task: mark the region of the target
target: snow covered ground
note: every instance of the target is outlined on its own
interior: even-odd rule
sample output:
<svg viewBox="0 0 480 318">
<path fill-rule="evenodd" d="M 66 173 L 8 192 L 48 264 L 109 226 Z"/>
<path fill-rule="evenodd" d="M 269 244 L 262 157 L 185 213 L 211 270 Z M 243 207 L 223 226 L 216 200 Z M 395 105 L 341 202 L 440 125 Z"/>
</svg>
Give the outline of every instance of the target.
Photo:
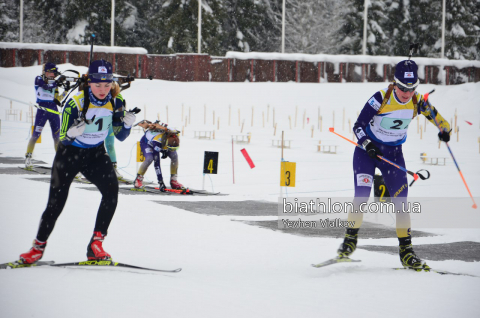
<svg viewBox="0 0 480 318">
<path fill-rule="evenodd" d="M 272 146 L 272 139 L 279 140 L 283 131 L 287 140 L 292 140 L 292 149 L 284 149 L 284 159 L 297 164 L 296 187 L 283 192 L 284 197 L 353 197 L 352 145 L 327 131 L 333 123 L 337 132 L 351 138 L 348 120 L 353 124 L 364 103 L 377 90 L 386 87 L 388 83 L 339 84 L 250 83 L 189 83 L 137 80 L 123 94 L 129 108 L 140 107 L 143 111 L 136 118 L 159 119 L 185 132 L 181 139 L 179 181 L 190 188 L 202 188 L 204 151 L 219 151 L 218 175 L 205 176 L 205 188 L 230 195 L 220 197 L 133 195 L 120 194 L 118 207 L 104 245 L 117 261 L 155 268 L 183 268 L 182 273 L 164 274 L 117 269 L 71 269 L 43 267 L 0 271 L 0 317 L 78 317 L 90 314 L 123 317 L 157 316 L 162 317 L 332 317 L 356 315 L 362 317 L 404 317 L 412 314 L 424 317 L 478 316 L 479 278 L 391 270 L 400 265 L 398 256 L 358 249 L 354 255 L 361 263 L 341 264 L 316 270 L 309 265 L 335 256 L 340 239 L 298 236 L 251 226 L 234 220 L 274 220 L 274 217 L 207 216 L 160 204 L 162 200 L 211 201 L 278 200 L 281 150 Z M 30 247 L 47 200 L 49 184 L 30 180 L 44 176 L 0 174 L 1 211 L 0 216 L 0 263 L 14 260 Z M 479 83 L 454 86 L 421 85 L 419 91 L 425 93 L 436 87 L 431 101 L 448 121 L 456 114 L 461 136 L 453 135 L 450 144 L 471 191 L 479 205 L 480 187 L 480 167 L 479 162 L 480 110 L 478 106 Z M 425 168 L 433 174 L 429 180 L 417 182 L 408 192 L 412 197 L 469 197 L 445 145 L 438 149 L 436 128 L 428 122 L 421 140 L 413 121 L 404 150 L 407 169 L 414 171 Z M 85 185 L 74 183 L 71 188 L 67 204 L 49 240 L 44 259 L 65 262 L 84 260 L 100 199 L 100 192 L 84 190 Z M 0 98 L 0 157 L 24 157 L 31 125 L 25 121 L 27 106 L 13 102 L 13 109 L 23 110 L 22 121 L 7 120 L 5 111 L 11 107 L 8 100 Z M 0 68 L 0 95 L 34 103 L 33 77 L 41 73 L 41 66 L 20 68 Z M 436 244 L 466 241 L 480 242 L 480 229 L 429 229 L 438 236 L 414 238 L 414 244 Z M 115 142 L 118 164 L 125 177 L 132 178 L 136 175 L 135 146 L 143 134 L 134 131 L 125 142 Z M 479 262 L 447 261 L 427 261 L 431 267 L 480 276 Z M 34 158 L 51 164 L 55 154 L 48 124 L 34 153 Z M 235 184 L 232 175 L 232 136 L 251 132 L 251 144 L 234 144 Z M 397 246 L 397 237 L 362 240 L 360 231 L 359 245 Z M 427 166 L 420 161 L 421 151 L 430 156 L 448 157 L 446 166 Z M 337 154 L 317 153 L 318 140 L 325 144 L 338 145 Z M 215 131 L 215 140 L 195 140 L 194 131 Z M 244 147 L 257 167 L 250 169 L 240 151 Z M 60 70 L 74 69 L 85 72 L 85 68 L 67 64 L 59 66 Z M 162 167 L 168 181 L 169 160 L 163 160 Z M 156 180 L 151 167 L 147 173 L 147 179 Z M 322 118 L 322 132 L 317 128 L 319 111 Z M 19 164 L 0 164 L 0 168 L 14 168 Z M 273 108 L 278 125 L 274 137 Z M 418 124 L 426 125 L 422 116 Z"/>
</svg>

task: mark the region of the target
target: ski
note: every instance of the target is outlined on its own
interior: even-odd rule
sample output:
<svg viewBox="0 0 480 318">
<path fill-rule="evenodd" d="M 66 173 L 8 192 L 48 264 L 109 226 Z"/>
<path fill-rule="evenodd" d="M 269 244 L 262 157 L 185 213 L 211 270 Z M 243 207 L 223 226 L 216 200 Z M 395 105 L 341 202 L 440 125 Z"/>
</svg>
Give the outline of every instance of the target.
<svg viewBox="0 0 480 318">
<path fill-rule="evenodd" d="M 173 269 L 174 270 L 155 269 L 137 266 L 132 265 L 113 261 L 109 260 L 87 260 L 89 261 L 75 262 L 55 264 L 51 264 L 51 266 L 60 267 L 87 267 L 91 266 L 112 267 L 119 267 L 142 270 L 160 272 L 173 273 L 177 273 L 181 271 L 181 268 Z"/>
<path fill-rule="evenodd" d="M 478 276 L 469 274 L 453 272 L 448 271 L 440 270 L 433 269 L 428 267 L 429 268 L 423 268 L 417 269 L 411 268 L 407 268 L 401 267 L 403 268 L 392 268 L 395 270 L 409 270 L 417 272 L 431 272 L 436 273 L 442 275 L 454 275 L 461 276 L 476 277 L 480 277 Z"/>
<path fill-rule="evenodd" d="M 15 261 L 13 262 L 12 262 L 0 264 L 0 269 L 10 269 L 21 268 L 36 267 L 41 266 L 50 265 L 54 264 L 54 261 L 39 261 L 33 264 L 24 264 L 19 261 Z"/>
<path fill-rule="evenodd" d="M 204 190 L 198 190 L 186 188 L 182 189 L 173 189 L 167 188 L 166 191 L 168 192 L 180 194 L 189 195 L 199 194 L 200 195 L 217 195 L 221 193 L 219 192 L 211 192 Z M 159 188 L 157 187 L 145 186 L 145 188 L 153 190 L 159 191 Z"/>
<path fill-rule="evenodd" d="M 122 178 L 117 178 L 119 182 L 120 183 L 128 185 L 130 185 L 134 184 L 135 180 L 133 180 Z M 153 182 L 147 181 L 143 181 L 144 184 L 153 184 Z"/>
<path fill-rule="evenodd" d="M 47 170 L 52 170 L 52 167 L 48 166 L 37 165 L 33 165 L 34 168 L 46 169 Z"/>
<path fill-rule="evenodd" d="M 46 172 L 43 172 L 39 171 L 32 167 L 28 168 L 22 167 L 19 166 L 18 168 L 28 171 L 40 174 L 46 174 Z"/>
<path fill-rule="evenodd" d="M 353 262 L 361 262 L 361 260 L 357 260 L 351 259 L 347 257 L 339 258 L 341 257 L 335 257 L 337 258 L 333 258 L 321 263 L 316 264 L 312 264 L 311 266 L 317 268 L 325 267 L 326 266 L 340 263 Z"/>
</svg>

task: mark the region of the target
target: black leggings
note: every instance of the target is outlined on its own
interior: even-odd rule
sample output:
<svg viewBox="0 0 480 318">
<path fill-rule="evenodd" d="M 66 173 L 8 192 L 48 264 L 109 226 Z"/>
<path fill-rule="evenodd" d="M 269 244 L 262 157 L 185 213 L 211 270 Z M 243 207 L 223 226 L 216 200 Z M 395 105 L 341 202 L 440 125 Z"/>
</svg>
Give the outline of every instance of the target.
<svg viewBox="0 0 480 318">
<path fill-rule="evenodd" d="M 81 148 L 73 146 L 65 146 L 60 143 L 53 163 L 49 197 L 46 209 L 42 216 L 37 236 L 37 240 L 42 241 L 46 241 L 53 230 L 56 221 L 63 209 L 67 199 L 70 186 L 75 176 L 80 172 L 101 191 L 102 197 L 96 220 L 94 231 L 98 231 L 106 235 L 107 231 L 116 209 L 118 198 L 118 181 L 111 161 L 106 152 L 103 144 L 94 148 Z"/>
</svg>

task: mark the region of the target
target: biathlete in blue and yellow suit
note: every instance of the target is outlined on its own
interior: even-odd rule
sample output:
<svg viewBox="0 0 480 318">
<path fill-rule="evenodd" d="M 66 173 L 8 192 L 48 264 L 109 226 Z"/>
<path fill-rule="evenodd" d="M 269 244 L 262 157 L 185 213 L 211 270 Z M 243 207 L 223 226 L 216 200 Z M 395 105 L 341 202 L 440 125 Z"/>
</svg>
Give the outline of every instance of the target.
<svg viewBox="0 0 480 318">
<path fill-rule="evenodd" d="M 153 123 L 146 121 L 137 124 L 147 130 L 140 141 L 140 146 L 145 159 L 141 165 L 134 183 L 134 188 L 142 188 L 144 175 L 152 162 L 154 162 L 155 171 L 156 173 L 160 191 L 164 192 L 166 188 L 163 179 L 160 163 L 160 159 L 170 158 L 171 160 L 170 170 L 171 174 L 170 184 L 172 189 L 182 189 L 185 187 L 177 181 L 177 176 L 179 163 L 177 149 L 178 151 L 180 140 L 179 142 L 178 131 L 168 129 L 165 127 L 156 123 Z"/>
<path fill-rule="evenodd" d="M 450 125 L 429 103 L 424 101 L 423 96 L 415 91 L 419 84 L 416 62 L 410 60 L 406 60 L 397 64 L 395 71 L 395 81 L 387 88 L 379 91 L 372 96 L 364 106 L 353 128 L 359 144 L 363 146 L 364 150 L 357 147 L 354 152 L 353 165 L 355 193 L 354 206 L 358 207 L 362 203 L 367 201 L 371 191 L 376 167 L 381 171 L 386 186 L 397 209 L 401 211 L 401 204 L 406 202 L 408 191 L 407 176 L 405 172 L 379 159 L 377 155 L 382 156 L 400 166 L 405 167 L 405 162 L 402 150 L 402 144 L 406 141 L 408 128 L 415 116 L 423 114 L 432 124 L 434 116 L 442 131 L 438 134 L 441 141 L 448 142 L 450 138 Z M 399 254 L 403 266 L 413 268 L 423 268 L 427 265 L 414 253 L 411 240 L 411 225 L 409 213 L 396 213 L 396 230 L 399 241 Z M 363 220 L 363 213 L 348 213 L 348 221 L 355 221 L 355 226 L 346 230 L 345 238 L 338 251 L 339 257 L 348 257 L 356 248 L 358 232 Z"/>
<path fill-rule="evenodd" d="M 66 94 L 66 92 L 59 94 L 58 82 L 48 83 L 49 80 L 54 80 L 55 76 L 59 75 L 57 67 L 54 63 L 47 63 L 43 66 L 42 75 L 35 78 L 35 83 L 36 103 L 40 106 L 54 111 L 58 111 L 57 105 L 59 105 Z M 54 146 L 56 151 L 59 140 L 60 124 L 59 115 L 46 111 L 38 109 L 36 114 L 34 126 L 31 138 L 29 140 L 27 147 L 25 163 L 26 168 L 30 168 L 32 165 L 32 155 L 37 141 L 40 136 L 47 121 L 49 121 L 53 139 L 54 139 Z"/>
<path fill-rule="evenodd" d="M 46 209 L 42 215 L 36 238 L 30 251 L 20 255 L 20 260 L 29 264 L 37 262 L 43 255 L 47 240 L 53 229 L 57 219 L 61 213 L 66 202 L 70 185 L 79 171 L 100 190 L 102 198 L 98 211 L 93 236 L 87 248 L 87 258 L 96 260 L 112 258 L 109 254 L 103 250 L 102 244 L 116 209 L 118 194 L 118 183 L 111 160 L 105 152 L 104 141 L 112 124 L 115 137 L 121 141 L 125 140 L 130 134 L 131 127 L 135 120 L 135 114 L 128 112 L 119 112 L 117 117 L 116 111 L 123 108 L 123 100 L 117 97 L 120 91 L 118 84 L 113 82 L 112 65 L 104 60 L 91 62 L 88 73 L 88 85 L 67 101 L 62 117 L 62 123 L 60 135 L 60 143 L 53 163 L 49 197 Z"/>
</svg>

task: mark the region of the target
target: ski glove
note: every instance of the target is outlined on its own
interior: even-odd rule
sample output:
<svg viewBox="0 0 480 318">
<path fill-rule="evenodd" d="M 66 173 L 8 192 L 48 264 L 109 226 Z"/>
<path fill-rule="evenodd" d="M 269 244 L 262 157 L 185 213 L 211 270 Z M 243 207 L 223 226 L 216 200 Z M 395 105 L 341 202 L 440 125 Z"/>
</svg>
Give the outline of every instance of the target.
<svg viewBox="0 0 480 318">
<path fill-rule="evenodd" d="M 79 120 L 75 120 L 73 124 L 68 130 L 66 134 L 70 139 L 74 139 L 79 136 L 82 135 L 86 127 L 86 122 L 83 120 L 77 121 Z"/>
<path fill-rule="evenodd" d="M 159 190 L 162 192 L 166 192 L 166 186 L 163 181 L 159 181 Z"/>
<path fill-rule="evenodd" d="M 166 150 L 162 150 L 160 151 L 162 155 L 161 158 L 162 159 L 166 159 L 168 156 L 168 151 Z"/>
<path fill-rule="evenodd" d="M 438 138 L 439 136 L 440 141 L 449 142 L 450 140 L 450 134 L 451 130 L 449 131 L 443 130 L 445 131 L 442 131 L 438 133 Z"/>
<path fill-rule="evenodd" d="M 125 116 L 123 118 L 124 125 L 127 129 L 131 128 L 131 127 L 135 121 L 136 117 L 134 113 L 130 112 L 126 112 Z"/>
<path fill-rule="evenodd" d="M 368 155 L 373 159 L 380 161 L 381 159 L 376 156 L 383 156 L 383 154 L 380 149 L 371 142 L 371 140 L 367 139 L 362 144 Z"/>
</svg>

